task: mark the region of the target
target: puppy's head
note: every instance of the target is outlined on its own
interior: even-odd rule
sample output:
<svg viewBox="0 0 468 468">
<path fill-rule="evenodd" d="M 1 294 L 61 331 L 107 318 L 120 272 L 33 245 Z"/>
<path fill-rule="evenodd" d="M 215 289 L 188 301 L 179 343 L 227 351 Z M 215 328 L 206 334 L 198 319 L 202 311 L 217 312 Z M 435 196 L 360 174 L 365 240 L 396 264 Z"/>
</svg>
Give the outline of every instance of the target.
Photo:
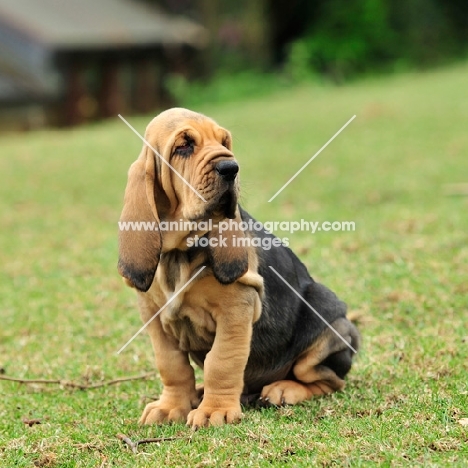
<svg viewBox="0 0 468 468">
<path fill-rule="evenodd" d="M 161 187 L 168 199 L 170 212 L 179 214 L 186 220 L 200 220 L 215 216 L 222 218 L 234 218 L 237 205 L 238 187 L 238 173 L 239 167 L 233 155 L 231 134 L 225 129 L 216 124 L 213 120 L 200 114 L 185 109 L 175 108 L 161 113 L 151 121 L 147 128 L 146 139 L 162 158 L 156 155 L 156 168 Z M 146 150 L 155 156 L 151 149 Z"/>
<path fill-rule="evenodd" d="M 146 130 L 144 144 L 139 157 L 129 170 L 124 206 L 120 220 L 119 247 L 119 273 L 140 291 L 148 290 L 153 280 L 165 238 L 167 246 L 172 245 L 167 237 L 178 233 L 162 232 L 157 229 L 161 220 L 174 220 L 199 221 L 211 219 L 216 223 L 227 218 L 240 220 L 237 202 L 239 192 L 238 175 L 239 167 L 232 152 L 232 141 L 230 133 L 205 116 L 185 109 L 175 108 L 161 113 L 151 121 Z M 247 270 L 247 252 L 243 249 L 232 245 L 216 247 L 211 241 L 209 255 L 215 276 L 224 284 L 233 282 Z M 230 238 L 242 237 L 242 232 L 235 231 L 222 233 Z M 218 234 L 215 228 L 207 237 L 214 237 Z M 122 229 L 122 223 L 127 223 L 128 230 Z M 139 222 L 140 230 L 135 228 Z"/>
</svg>

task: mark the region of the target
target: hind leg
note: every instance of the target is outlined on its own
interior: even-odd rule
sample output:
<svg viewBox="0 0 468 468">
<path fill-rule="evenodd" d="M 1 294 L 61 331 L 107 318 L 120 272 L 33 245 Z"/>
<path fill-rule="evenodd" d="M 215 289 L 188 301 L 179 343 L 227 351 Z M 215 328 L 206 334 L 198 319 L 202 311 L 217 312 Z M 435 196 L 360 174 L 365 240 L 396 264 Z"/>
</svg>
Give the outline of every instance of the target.
<svg viewBox="0 0 468 468">
<path fill-rule="evenodd" d="M 336 331 L 347 342 L 349 346 L 328 327 L 319 337 L 296 361 L 292 369 L 293 379 L 277 381 L 264 387 L 261 394 L 260 400 L 273 405 L 295 404 L 313 397 L 328 394 L 343 389 L 345 384 L 344 379 L 351 367 L 353 355 L 358 348 L 359 336 L 355 327 L 346 318 L 341 318 L 330 324 Z"/>
</svg>

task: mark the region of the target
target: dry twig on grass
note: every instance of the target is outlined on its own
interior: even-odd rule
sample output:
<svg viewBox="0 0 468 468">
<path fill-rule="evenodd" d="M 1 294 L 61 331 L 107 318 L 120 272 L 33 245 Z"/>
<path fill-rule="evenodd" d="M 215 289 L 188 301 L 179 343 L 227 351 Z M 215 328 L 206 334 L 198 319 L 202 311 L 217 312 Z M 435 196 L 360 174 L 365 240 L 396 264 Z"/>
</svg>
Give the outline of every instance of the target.
<svg viewBox="0 0 468 468">
<path fill-rule="evenodd" d="M 35 419 L 23 418 L 22 422 L 30 427 L 37 424 L 41 424 L 43 422 L 39 419 Z"/>
<path fill-rule="evenodd" d="M 185 437 L 169 437 L 149 438 L 141 439 L 136 441 L 132 441 L 129 437 L 124 434 L 120 433 L 116 435 L 117 438 L 129 446 L 134 453 L 138 453 L 138 446 L 143 444 L 156 443 L 176 440 L 185 439 Z"/>
<path fill-rule="evenodd" d="M 74 388 L 81 390 L 89 390 L 112 385 L 119 384 L 125 382 L 137 380 L 143 380 L 155 374 L 155 371 L 137 376 L 123 377 L 92 384 L 83 384 L 62 379 L 55 379 L 51 380 L 47 379 L 27 379 L 17 378 L 0 375 L 0 380 L 13 382 L 30 385 L 31 384 L 53 384 L 63 386 L 63 387 Z"/>
</svg>

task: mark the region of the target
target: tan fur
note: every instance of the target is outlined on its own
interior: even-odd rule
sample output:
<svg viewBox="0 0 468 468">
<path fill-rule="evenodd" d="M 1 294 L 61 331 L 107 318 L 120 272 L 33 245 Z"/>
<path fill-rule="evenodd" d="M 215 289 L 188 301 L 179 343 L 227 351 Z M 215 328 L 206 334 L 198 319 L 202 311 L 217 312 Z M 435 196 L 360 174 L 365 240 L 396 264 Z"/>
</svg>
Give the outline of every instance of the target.
<svg viewBox="0 0 468 468">
<path fill-rule="evenodd" d="M 263 388 L 261 396 L 263 400 L 275 405 L 292 404 L 296 404 L 302 401 L 309 399 L 313 396 L 329 394 L 344 388 L 345 382 L 341 379 L 329 368 L 319 364 L 328 356 L 336 352 L 346 348 L 347 345 L 329 327 L 320 336 L 296 361 L 292 370 L 294 375 L 298 381 L 286 380 L 277 381 Z M 346 319 L 339 319 L 334 322 L 331 325 L 341 337 L 347 337 Z M 351 339 L 348 340 L 349 344 L 351 344 Z"/>
<path fill-rule="evenodd" d="M 156 363 L 164 388 L 159 401 L 147 405 L 139 422 L 145 423 L 161 423 L 167 421 L 186 421 L 194 427 L 238 421 L 241 416 L 240 397 L 243 386 L 243 373 L 249 355 L 252 324 L 260 317 L 263 280 L 258 274 L 254 250 L 241 247 L 229 248 L 212 248 L 210 253 L 212 269 L 221 268 L 228 262 L 236 261 L 245 262 L 245 269 L 234 284 L 222 285 L 213 277 L 211 269 L 207 268 L 152 321 L 147 328 L 154 350 Z M 209 119 L 182 109 L 173 109 L 157 117 L 148 125 L 145 136 L 148 142 L 206 199 L 206 204 L 145 145 L 138 159 L 130 168 L 121 221 L 153 221 L 157 223 L 203 218 L 207 208 L 213 205 L 211 216 L 215 221 L 222 219 L 222 214 L 216 212 L 218 185 L 214 172 L 213 160 L 232 158 L 230 133 Z M 207 232 L 175 231 L 134 231 L 120 233 L 120 253 L 119 270 L 128 285 L 137 286 L 142 320 L 146 323 L 172 297 L 173 293 L 181 289 L 208 259 L 203 255 L 198 256 L 190 263 L 180 263 L 177 256 L 186 249 L 187 238 L 196 234 L 202 236 Z M 204 399 L 198 407 L 199 398 L 195 388 L 194 373 L 189 361 L 188 350 L 211 349 L 204 362 Z M 195 153 L 187 159 L 172 157 L 173 149 L 187 133 L 195 140 Z M 129 277 L 134 268 L 142 272 L 145 279 L 139 286 Z M 222 237 L 243 236 L 242 232 L 225 232 Z M 215 228 L 209 236 L 218 236 Z M 237 210 L 235 218 L 239 223 L 240 217 Z"/>
<path fill-rule="evenodd" d="M 142 321 L 146 323 L 157 314 L 147 327 L 164 389 L 159 400 L 147 405 L 139 421 L 144 424 L 183 421 L 194 428 L 236 422 L 242 417 L 240 399 L 244 384 L 244 372 L 249 356 L 253 324 L 260 318 L 263 293 L 263 279 L 258 272 L 258 258 L 254 248 L 235 247 L 200 250 L 189 256 L 187 252 L 187 239 L 196 235 L 216 238 L 219 234 L 216 227 L 211 231 L 163 231 L 159 230 L 121 231 L 119 237 L 119 271 L 127 285 L 136 288 Z M 210 218 L 219 223 L 226 215 L 218 208 L 223 185 L 214 168 L 217 161 L 234 160 L 230 133 L 208 118 L 184 109 L 172 109 L 159 115 L 147 127 L 145 138 L 158 153 L 205 198 L 206 204 L 145 144 L 137 160 L 130 168 L 121 221 L 147 221 L 159 226 L 164 222 L 200 220 Z M 314 395 L 328 393 L 343 387 L 344 382 L 333 373 L 317 365 L 335 348 L 341 349 L 334 336 L 326 331 L 293 365 L 293 374 L 302 382 L 280 381 L 263 388 L 262 398 L 276 404 L 295 403 Z M 203 399 L 200 404 L 200 389 L 196 390 L 194 372 L 189 360 L 189 352 L 207 352 L 206 357 L 200 364 L 204 369 Z M 177 156 L 176 147 L 183 147 L 188 138 L 195 143 L 189 157 Z M 249 235 L 241 231 L 225 231 L 222 236 L 229 239 Z M 240 214 L 236 203 L 231 217 L 240 222 Z M 186 287 L 187 282 L 205 266 L 204 270 Z M 237 199 L 238 178 L 232 184 Z"/>
</svg>

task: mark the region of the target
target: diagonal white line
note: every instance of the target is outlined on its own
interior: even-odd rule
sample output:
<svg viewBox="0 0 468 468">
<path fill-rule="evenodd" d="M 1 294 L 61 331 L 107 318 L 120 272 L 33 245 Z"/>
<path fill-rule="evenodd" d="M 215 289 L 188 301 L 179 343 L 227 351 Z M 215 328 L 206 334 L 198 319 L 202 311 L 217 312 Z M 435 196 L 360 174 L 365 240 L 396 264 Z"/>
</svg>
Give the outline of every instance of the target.
<svg viewBox="0 0 468 468">
<path fill-rule="evenodd" d="M 348 343 L 344 337 L 325 320 L 307 301 L 288 283 L 272 266 L 269 266 L 270 269 L 288 286 L 295 295 L 315 313 L 327 326 L 329 328 L 351 349 L 355 354 L 357 351 L 352 345 Z"/>
<path fill-rule="evenodd" d="M 125 345 L 120 348 L 117 354 L 120 354 L 139 334 L 159 315 L 178 295 L 197 277 L 206 266 L 202 266 L 189 281 L 182 286 L 159 310 L 159 311 L 148 320 L 132 337 Z"/>
<path fill-rule="evenodd" d="M 206 203 L 207 201 L 180 173 L 164 159 L 156 149 L 136 130 L 120 113 L 118 116 L 137 136 L 159 157 L 161 161 L 169 167 L 188 187 L 202 200 Z"/>
<path fill-rule="evenodd" d="M 355 114 L 343 127 L 330 138 L 326 144 L 322 146 L 319 151 L 302 166 L 275 194 L 275 195 L 268 200 L 269 203 L 275 198 L 308 166 L 327 146 L 356 118 Z"/>
</svg>

